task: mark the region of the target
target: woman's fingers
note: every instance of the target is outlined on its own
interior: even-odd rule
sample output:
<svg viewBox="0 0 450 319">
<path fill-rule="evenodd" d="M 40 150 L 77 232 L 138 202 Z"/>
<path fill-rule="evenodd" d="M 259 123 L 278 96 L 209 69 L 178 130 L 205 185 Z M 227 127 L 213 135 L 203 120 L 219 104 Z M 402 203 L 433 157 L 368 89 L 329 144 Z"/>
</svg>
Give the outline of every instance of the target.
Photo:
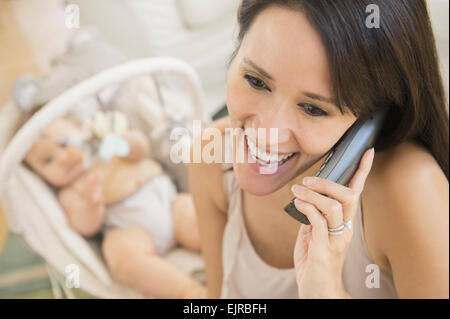
<svg viewBox="0 0 450 319">
<path fill-rule="evenodd" d="M 294 185 L 292 189 L 296 197 L 300 199 L 309 203 L 313 204 L 317 209 L 326 219 L 328 223 L 328 228 L 335 228 L 339 227 L 342 223 L 343 219 L 343 208 L 340 202 L 332 198 L 325 196 L 305 187 L 298 185 Z"/>
<path fill-rule="evenodd" d="M 303 180 L 306 187 L 295 185 L 291 188 L 296 197 L 295 204 L 296 208 L 307 216 L 311 224 L 313 240 L 317 240 L 323 243 L 334 243 L 334 246 L 344 248 L 351 237 L 352 233 L 350 229 L 344 228 L 342 233 L 329 234 L 329 229 L 336 229 L 343 226 L 344 222 L 352 221 L 356 212 L 360 195 L 364 187 L 365 181 L 370 171 L 374 156 L 374 150 L 372 149 L 366 151 L 360 162 L 359 166 L 352 178 L 349 187 L 344 186 L 322 178 L 312 177 Z M 307 183 L 307 179 L 313 182 L 314 183 Z"/>
<path fill-rule="evenodd" d="M 330 228 L 335 228 L 341 225 L 343 221 L 352 220 L 358 204 L 360 195 L 364 187 L 365 182 L 372 165 L 374 151 L 367 150 L 361 160 L 358 168 L 351 180 L 348 187 L 323 178 L 313 177 L 307 177 L 302 182 L 308 187 L 303 187 L 295 184 L 292 189 L 297 198 L 303 199 L 315 205 L 319 211 L 323 213 L 328 221 Z"/>
<path fill-rule="evenodd" d="M 358 198 L 359 194 L 354 191 L 353 189 L 326 179 L 317 177 L 307 177 L 303 179 L 303 184 L 309 189 L 333 199 L 337 200 L 344 206 L 348 205 Z"/>
<path fill-rule="evenodd" d="M 311 204 L 300 199 L 296 198 L 294 202 L 297 209 L 298 210 L 307 216 L 311 224 L 311 228 L 313 241 L 317 241 L 318 244 L 324 244 L 324 245 L 328 244 L 328 230 L 327 221 L 323 215 L 316 209 L 314 205 Z"/>
<path fill-rule="evenodd" d="M 375 152 L 373 147 L 365 152 L 360 162 L 359 166 L 357 170 L 348 184 L 348 187 L 356 193 L 360 194 L 363 190 L 366 179 L 370 172 L 372 165 Z"/>
</svg>

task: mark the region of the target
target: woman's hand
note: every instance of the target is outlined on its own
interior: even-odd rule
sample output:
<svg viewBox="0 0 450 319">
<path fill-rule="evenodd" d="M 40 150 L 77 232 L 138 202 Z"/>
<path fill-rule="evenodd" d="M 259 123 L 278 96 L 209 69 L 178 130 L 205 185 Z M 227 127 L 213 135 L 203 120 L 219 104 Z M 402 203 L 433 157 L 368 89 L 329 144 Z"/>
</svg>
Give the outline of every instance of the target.
<svg viewBox="0 0 450 319">
<path fill-rule="evenodd" d="M 299 298 L 346 298 L 350 297 L 344 290 L 342 282 L 342 271 L 347 251 L 352 237 L 353 231 L 348 221 L 352 221 L 358 209 L 360 195 L 363 190 L 365 182 L 372 165 L 374 154 L 374 149 L 366 151 L 360 162 L 359 167 L 352 178 L 347 187 L 322 178 L 312 177 L 314 184 L 303 187 L 295 184 L 292 189 L 296 197 L 295 204 L 296 208 L 307 216 L 311 225 L 301 225 L 294 250 L 294 261 Z M 348 223 L 341 234 L 330 234 L 329 229 L 341 228 L 344 223 Z"/>
</svg>

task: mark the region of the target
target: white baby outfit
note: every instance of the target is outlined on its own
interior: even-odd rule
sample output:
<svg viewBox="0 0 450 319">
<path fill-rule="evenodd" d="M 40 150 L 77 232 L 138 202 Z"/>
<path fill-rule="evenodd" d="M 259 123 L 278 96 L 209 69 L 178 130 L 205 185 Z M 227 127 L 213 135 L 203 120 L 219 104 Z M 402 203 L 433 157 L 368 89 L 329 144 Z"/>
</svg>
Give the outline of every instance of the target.
<svg viewBox="0 0 450 319">
<path fill-rule="evenodd" d="M 138 190 L 130 196 L 119 202 L 107 205 L 107 214 L 102 231 L 104 233 L 114 227 L 138 227 L 144 230 L 150 234 L 155 245 L 159 255 L 165 255 L 176 243 L 173 232 L 173 228 L 171 212 L 171 204 L 177 195 L 177 191 L 175 186 L 167 174 L 163 174 L 151 178 Z"/>
</svg>

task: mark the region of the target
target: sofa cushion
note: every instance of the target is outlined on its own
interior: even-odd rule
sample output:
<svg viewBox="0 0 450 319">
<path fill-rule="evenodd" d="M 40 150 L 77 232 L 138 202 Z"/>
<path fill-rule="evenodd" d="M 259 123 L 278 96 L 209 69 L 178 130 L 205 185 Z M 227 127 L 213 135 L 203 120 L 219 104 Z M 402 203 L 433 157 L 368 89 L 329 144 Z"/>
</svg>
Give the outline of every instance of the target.
<svg viewBox="0 0 450 319">
<path fill-rule="evenodd" d="M 177 6 L 180 16 L 187 28 L 192 29 L 200 28 L 205 26 L 218 20 L 222 17 L 236 10 L 241 0 L 207 0 L 209 1 L 201 0 L 176 0 Z"/>
</svg>

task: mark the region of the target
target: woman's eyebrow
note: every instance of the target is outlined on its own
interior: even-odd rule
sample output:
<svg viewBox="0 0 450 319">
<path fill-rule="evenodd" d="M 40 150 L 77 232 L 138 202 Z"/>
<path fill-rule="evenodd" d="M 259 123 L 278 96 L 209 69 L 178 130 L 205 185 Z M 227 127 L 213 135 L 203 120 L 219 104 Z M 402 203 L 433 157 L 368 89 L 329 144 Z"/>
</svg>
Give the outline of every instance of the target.
<svg viewBox="0 0 450 319">
<path fill-rule="evenodd" d="M 318 94 L 309 92 L 302 92 L 304 95 L 312 99 L 318 100 L 324 102 L 332 104 L 337 107 L 337 103 L 334 99 L 322 96 Z"/>
<path fill-rule="evenodd" d="M 267 78 L 271 80 L 274 80 L 272 76 L 263 69 L 256 64 L 248 58 L 244 57 L 243 59 L 243 63 L 247 64 L 254 68 L 255 69 L 262 75 Z"/>
</svg>

